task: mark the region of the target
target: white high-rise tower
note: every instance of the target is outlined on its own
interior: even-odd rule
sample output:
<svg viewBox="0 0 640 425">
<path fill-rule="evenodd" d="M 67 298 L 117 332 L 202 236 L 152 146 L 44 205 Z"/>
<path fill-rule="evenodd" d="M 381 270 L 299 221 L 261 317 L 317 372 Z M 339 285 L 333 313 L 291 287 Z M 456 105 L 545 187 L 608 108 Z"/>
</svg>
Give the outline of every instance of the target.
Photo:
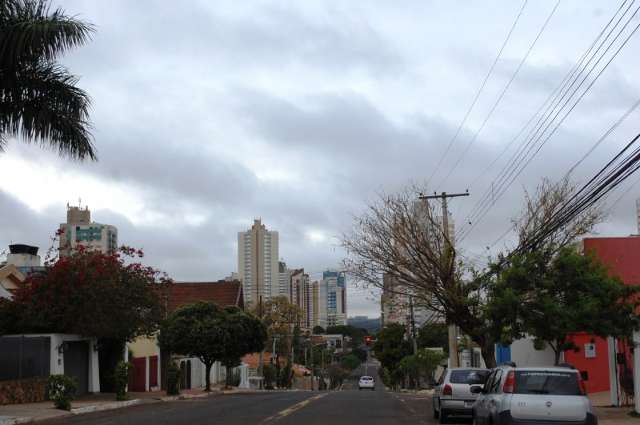
<svg viewBox="0 0 640 425">
<path fill-rule="evenodd" d="M 279 283 L 278 231 L 268 231 L 260 219 L 256 219 L 251 229 L 238 233 L 238 273 L 242 282 L 245 304 L 249 307 L 255 306 L 262 298 L 263 302 L 278 295 L 280 291 Z"/>
</svg>

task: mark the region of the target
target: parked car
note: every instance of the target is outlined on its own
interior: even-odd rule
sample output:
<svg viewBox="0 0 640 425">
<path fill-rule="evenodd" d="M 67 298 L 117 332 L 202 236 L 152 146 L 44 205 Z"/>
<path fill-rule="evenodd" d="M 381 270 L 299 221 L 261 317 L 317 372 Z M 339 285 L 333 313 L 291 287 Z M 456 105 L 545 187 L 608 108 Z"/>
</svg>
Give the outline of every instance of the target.
<svg viewBox="0 0 640 425">
<path fill-rule="evenodd" d="M 597 425 L 597 419 L 593 413 L 591 403 L 586 394 L 586 390 L 579 371 L 569 367 L 529 367 L 501 366 L 492 371 L 483 387 L 474 385 L 470 390 L 479 395 L 473 407 L 472 415 L 474 424 L 492 425 L 535 424 L 552 423 L 558 425 L 565 423 L 575 425 Z"/>
<path fill-rule="evenodd" d="M 483 385 L 490 372 L 488 369 L 474 368 L 449 368 L 443 373 L 434 390 L 433 403 L 433 412 L 434 418 L 440 419 L 440 423 L 446 423 L 450 415 L 471 415 L 472 407 L 478 395 L 470 391 L 472 385 Z"/>
<path fill-rule="evenodd" d="M 376 390 L 375 389 L 375 381 L 373 377 L 369 376 L 361 376 L 359 380 L 359 385 L 358 383 L 359 390 L 366 389 Z"/>
</svg>

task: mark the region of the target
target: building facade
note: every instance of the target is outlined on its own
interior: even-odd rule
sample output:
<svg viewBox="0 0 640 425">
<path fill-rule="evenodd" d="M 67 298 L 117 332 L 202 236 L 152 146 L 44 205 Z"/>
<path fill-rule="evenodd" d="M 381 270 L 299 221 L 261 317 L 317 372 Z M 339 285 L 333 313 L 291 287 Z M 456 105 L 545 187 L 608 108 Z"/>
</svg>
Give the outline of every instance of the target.
<svg viewBox="0 0 640 425">
<path fill-rule="evenodd" d="M 288 269 L 286 264 L 283 260 L 279 262 L 278 279 L 278 292 L 279 296 L 285 296 L 291 302 L 291 282 L 292 270 Z"/>
<path fill-rule="evenodd" d="M 324 328 L 331 326 L 347 325 L 347 293 L 346 278 L 344 272 L 328 270 L 323 273 L 323 279 L 312 283 L 310 289 L 312 299 L 311 304 L 314 310 L 312 316 L 313 320 L 312 322 L 313 326 L 320 326 Z"/>
<path fill-rule="evenodd" d="M 115 226 L 97 223 L 91 221 L 91 213 L 87 206 L 84 208 L 67 206 L 67 222 L 60 224 L 59 237 L 59 252 L 60 256 L 67 256 L 75 249 L 81 246 L 91 250 L 95 250 L 104 253 L 111 253 L 116 251 L 118 247 L 118 232 Z"/>
<path fill-rule="evenodd" d="M 238 233 L 238 274 L 242 282 L 245 300 L 248 307 L 256 305 L 262 300 L 263 302 L 279 295 L 279 274 L 278 231 L 269 231 L 260 219 L 256 219 L 251 229 Z"/>
</svg>

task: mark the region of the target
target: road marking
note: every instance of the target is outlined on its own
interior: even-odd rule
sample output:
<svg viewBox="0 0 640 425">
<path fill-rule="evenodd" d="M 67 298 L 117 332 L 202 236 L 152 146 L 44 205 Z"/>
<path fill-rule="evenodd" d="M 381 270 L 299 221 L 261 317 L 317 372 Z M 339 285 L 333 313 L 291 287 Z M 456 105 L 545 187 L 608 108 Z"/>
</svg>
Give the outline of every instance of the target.
<svg viewBox="0 0 640 425">
<path fill-rule="evenodd" d="M 261 424 L 265 424 L 277 421 L 303 408 L 309 404 L 313 401 L 317 400 L 329 394 L 327 393 L 321 393 L 293 405 L 265 419 Z"/>
</svg>

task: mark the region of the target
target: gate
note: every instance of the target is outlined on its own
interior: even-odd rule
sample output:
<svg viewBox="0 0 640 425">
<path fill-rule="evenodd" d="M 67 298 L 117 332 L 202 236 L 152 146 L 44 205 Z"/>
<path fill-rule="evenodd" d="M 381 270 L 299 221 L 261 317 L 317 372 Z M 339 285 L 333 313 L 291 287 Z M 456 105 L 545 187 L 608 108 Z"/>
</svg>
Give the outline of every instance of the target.
<svg viewBox="0 0 640 425">
<path fill-rule="evenodd" d="M 64 343 L 64 374 L 73 377 L 76 381 L 78 385 L 77 394 L 85 394 L 88 392 L 89 354 L 89 344 L 85 341 L 68 341 Z"/>
</svg>

